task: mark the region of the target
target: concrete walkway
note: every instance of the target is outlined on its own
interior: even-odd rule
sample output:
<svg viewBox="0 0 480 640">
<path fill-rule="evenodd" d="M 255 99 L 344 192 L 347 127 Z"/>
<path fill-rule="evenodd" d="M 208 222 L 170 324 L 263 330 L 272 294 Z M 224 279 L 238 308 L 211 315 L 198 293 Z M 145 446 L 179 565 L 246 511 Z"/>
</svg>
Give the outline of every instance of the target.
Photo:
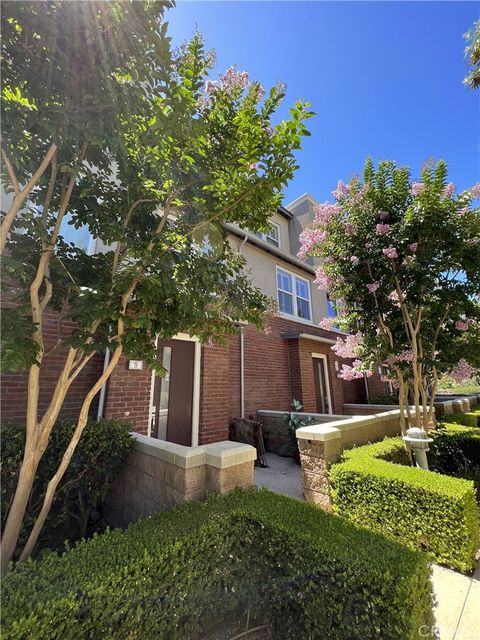
<svg viewBox="0 0 480 640">
<path fill-rule="evenodd" d="M 432 582 L 437 603 L 435 610 L 436 625 L 440 640 L 480 640 L 480 562 L 472 578 L 437 565 L 432 565 Z M 292 458 L 284 458 L 268 452 L 267 456 L 268 468 L 255 467 L 254 474 L 254 484 L 259 487 L 265 486 L 275 492 L 303 500 L 301 476 L 301 469 Z M 432 638 L 430 630 L 425 630 L 425 638 Z"/>
<path fill-rule="evenodd" d="M 437 602 L 435 609 L 436 624 L 440 640 L 480 640 L 480 561 L 472 578 L 437 565 L 432 565 L 432 582 Z"/>
<path fill-rule="evenodd" d="M 254 484 L 259 487 L 266 487 L 274 492 L 292 497 L 303 501 L 301 474 L 301 467 L 295 463 L 292 458 L 283 457 L 268 452 L 266 456 L 269 468 L 254 467 Z"/>
</svg>

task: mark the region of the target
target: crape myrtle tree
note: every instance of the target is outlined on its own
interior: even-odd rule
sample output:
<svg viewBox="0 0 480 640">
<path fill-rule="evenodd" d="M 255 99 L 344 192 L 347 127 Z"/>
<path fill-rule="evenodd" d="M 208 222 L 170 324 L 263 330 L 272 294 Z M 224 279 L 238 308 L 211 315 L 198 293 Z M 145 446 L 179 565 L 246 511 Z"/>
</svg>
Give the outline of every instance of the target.
<svg viewBox="0 0 480 640">
<path fill-rule="evenodd" d="M 91 403 L 116 366 L 122 354 L 141 359 L 161 374 L 163 368 L 157 363 L 156 340 L 185 332 L 207 341 L 235 332 L 235 322 L 242 320 L 261 326 L 269 303 L 267 298 L 251 285 L 244 271 L 244 261 L 226 240 L 226 222 L 256 231 L 268 229 L 268 217 L 281 201 L 282 189 L 297 169 L 294 154 L 307 131 L 303 121 L 311 115 L 307 105 L 298 100 L 290 111 L 290 119 L 272 123 L 286 88 L 278 84 L 267 93 L 258 82 L 250 82 L 247 74 L 231 67 L 217 80 L 208 79 L 214 60 L 197 33 L 181 50 L 171 51 L 162 17 L 166 2 L 104 2 L 3 3 L 4 49 L 3 101 L 5 114 L 2 133 L 3 177 L 13 196 L 13 206 L 4 213 L 4 268 L 3 365 L 8 370 L 28 370 L 28 390 L 25 451 L 14 496 L 2 536 L 2 570 L 13 557 L 29 558 L 48 513 L 57 487 L 70 462 L 83 431 Z M 91 358 L 109 348 L 111 361 L 83 398 L 73 437 L 47 487 L 44 503 L 23 550 L 16 550 L 18 536 L 37 469 L 69 389 Z M 47 354 L 58 348 L 65 359 L 46 410 L 39 413 L 39 393 Z M 78 228 L 86 227 L 105 249 L 92 255 L 65 241 L 62 234 L 66 222 Z M 46 349 L 42 329 L 45 312 L 57 312 L 59 332 L 57 341 Z M 65 320 L 74 321 L 74 330 L 67 330 Z"/>
<path fill-rule="evenodd" d="M 340 357 L 355 358 L 353 365 L 343 365 L 341 375 L 346 381 L 371 375 L 374 365 L 387 364 L 389 372 L 387 378 L 393 380 L 398 387 L 403 432 L 407 424 L 428 429 L 434 418 L 433 405 L 438 379 L 441 374 L 464 362 L 477 366 L 480 358 L 480 308 L 478 302 L 480 286 L 480 209 L 472 207 L 472 200 L 480 196 L 480 184 L 457 195 L 454 184 L 448 182 L 445 162 L 425 166 L 420 181 L 412 181 L 408 167 L 398 167 L 392 162 L 381 162 L 376 169 L 369 159 L 365 167 L 363 178 L 354 177 L 348 185 L 340 181 L 334 193 L 335 201 L 317 207 L 313 224 L 301 234 L 301 257 L 312 256 L 322 261 L 316 273 L 316 282 L 321 290 L 328 290 L 337 303 L 339 318 L 322 320 L 322 326 L 340 325 L 350 334 L 337 340 L 333 348 Z"/>
<path fill-rule="evenodd" d="M 473 89 L 477 89 L 480 85 L 480 20 L 478 20 L 465 35 L 465 39 L 467 40 L 467 45 L 465 51 L 465 57 L 466 57 L 470 68 L 468 73 L 464 80 L 465 85 Z"/>
</svg>

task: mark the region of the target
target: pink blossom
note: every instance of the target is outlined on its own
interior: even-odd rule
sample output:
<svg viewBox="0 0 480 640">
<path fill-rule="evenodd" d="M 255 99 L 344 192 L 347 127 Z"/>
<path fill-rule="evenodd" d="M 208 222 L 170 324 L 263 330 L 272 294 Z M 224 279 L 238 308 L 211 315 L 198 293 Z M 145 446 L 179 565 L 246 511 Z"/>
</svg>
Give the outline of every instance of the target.
<svg viewBox="0 0 480 640">
<path fill-rule="evenodd" d="M 314 248 L 318 244 L 322 242 L 326 239 L 327 235 L 327 231 L 322 231 L 318 229 L 306 228 L 301 233 L 299 237 L 300 242 L 301 246 L 300 250 L 297 255 L 300 259 L 304 259 Z"/>
<path fill-rule="evenodd" d="M 408 349 L 409 350 L 405 350 L 399 354 L 398 353 L 397 360 L 399 361 L 408 362 L 412 362 L 414 359 L 414 354 L 412 350 Z"/>
<path fill-rule="evenodd" d="M 447 199 L 451 199 L 455 193 L 456 185 L 450 182 L 443 188 L 442 192 L 442 196 Z"/>
<path fill-rule="evenodd" d="M 236 70 L 236 66 L 232 65 L 227 70 L 224 75 L 220 76 L 222 89 L 227 93 L 232 94 L 236 90 L 242 90 L 246 88 L 249 83 L 249 79 L 248 74 L 245 70 L 241 72 Z"/>
<path fill-rule="evenodd" d="M 331 265 L 335 263 L 335 260 L 333 256 L 327 256 L 324 258 L 324 262 L 325 264 L 329 264 Z"/>
<path fill-rule="evenodd" d="M 480 198 L 480 183 L 476 183 L 475 185 L 470 188 L 468 192 L 470 197 L 473 198 Z"/>
<path fill-rule="evenodd" d="M 376 283 L 370 283 L 366 285 L 368 290 L 370 293 L 374 293 L 378 290 L 379 286 L 380 286 L 378 282 L 374 282 Z"/>
<path fill-rule="evenodd" d="M 452 378 L 455 382 L 460 383 L 472 379 L 480 374 L 480 369 L 478 369 L 469 364 L 465 359 L 461 359 L 454 368 L 447 372 L 447 375 Z"/>
<path fill-rule="evenodd" d="M 358 265 L 360 261 L 358 257 L 354 255 L 352 255 L 350 259 L 352 263 L 354 266 Z"/>
<path fill-rule="evenodd" d="M 259 83 L 257 83 L 256 86 L 256 97 L 259 102 L 262 98 L 263 98 L 265 94 L 265 90 L 263 86 Z"/>
<path fill-rule="evenodd" d="M 418 247 L 418 243 L 416 242 L 409 245 L 409 249 L 414 253 L 416 252 Z"/>
<path fill-rule="evenodd" d="M 455 324 L 455 328 L 460 331 L 467 331 L 468 329 L 468 322 L 463 321 L 461 320 L 457 320 Z"/>
<path fill-rule="evenodd" d="M 377 224 L 376 227 L 376 233 L 379 237 L 380 236 L 384 235 L 389 232 L 390 228 L 390 225 L 388 224 Z"/>
<path fill-rule="evenodd" d="M 424 183 L 420 182 L 413 182 L 411 186 L 411 190 L 410 191 L 413 196 L 415 196 L 419 195 L 425 190 L 426 186 Z"/>
<path fill-rule="evenodd" d="M 342 209 L 340 205 L 336 204 L 332 204 L 328 202 L 315 206 L 313 210 L 315 215 L 314 219 L 314 223 L 322 225 L 327 225 L 332 219 L 336 217 L 341 213 Z"/>
<path fill-rule="evenodd" d="M 352 366 L 347 365 L 343 363 L 341 370 L 339 374 L 343 380 L 350 381 L 356 379 L 362 379 L 365 374 L 368 378 L 372 375 L 372 371 L 368 369 L 364 369 L 362 361 L 358 360 L 354 361 Z"/>
<path fill-rule="evenodd" d="M 339 180 L 337 187 L 332 193 L 334 197 L 338 200 L 340 200 L 346 198 L 349 194 L 350 190 L 350 186 L 345 184 L 342 180 Z"/>
<path fill-rule="evenodd" d="M 396 306 L 400 306 L 400 298 L 397 291 L 395 290 L 390 293 L 388 297 Z"/>
<path fill-rule="evenodd" d="M 366 249 L 371 249 L 373 246 L 372 242 L 368 242 L 364 244 Z"/>
<path fill-rule="evenodd" d="M 357 226 L 356 225 L 351 223 L 347 223 L 345 226 L 345 229 L 347 236 L 351 236 L 355 234 L 357 230 Z"/>
<path fill-rule="evenodd" d="M 205 84 L 205 91 L 208 95 L 212 95 L 216 92 L 218 88 L 218 84 L 217 81 L 213 80 L 207 80 Z"/>
<path fill-rule="evenodd" d="M 392 259 L 398 258 L 398 254 L 396 248 L 391 245 L 387 248 L 383 248 L 383 254 L 388 258 L 394 260 Z"/>
<path fill-rule="evenodd" d="M 458 210 L 458 215 L 462 216 L 466 215 L 469 211 L 469 209 L 468 207 L 464 207 Z"/>
<path fill-rule="evenodd" d="M 332 330 L 333 326 L 334 326 L 336 321 L 335 318 L 329 317 L 325 317 L 319 322 L 319 327 L 323 329 L 328 331 Z"/>
<path fill-rule="evenodd" d="M 345 358 L 353 358 L 357 356 L 358 350 L 361 346 L 362 340 L 363 338 L 361 333 L 357 332 L 356 334 L 351 334 L 344 338 L 338 338 L 335 344 L 331 347 L 338 357 Z"/>
<path fill-rule="evenodd" d="M 385 220 L 388 219 L 389 215 L 389 213 L 384 211 L 382 211 L 379 213 L 379 217 L 381 220 Z"/>
<path fill-rule="evenodd" d="M 328 291 L 331 286 L 333 282 L 332 278 L 326 274 L 323 268 L 319 267 L 316 271 L 316 275 L 315 282 L 317 284 L 320 291 Z"/>
<path fill-rule="evenodd" d="M 255 161 L 255 163 L 251 163 L 249 166 L 249 171 L 252 172 L 257 172 L 258 168 L 258 165 Z"/>
</svg>

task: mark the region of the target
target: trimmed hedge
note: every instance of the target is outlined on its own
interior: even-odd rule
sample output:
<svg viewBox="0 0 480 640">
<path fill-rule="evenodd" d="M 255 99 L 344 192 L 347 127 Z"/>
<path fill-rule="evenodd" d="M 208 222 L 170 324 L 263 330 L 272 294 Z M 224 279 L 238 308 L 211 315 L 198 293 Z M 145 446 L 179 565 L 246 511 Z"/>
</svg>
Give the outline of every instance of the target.
<svg viewBox="0 0 480 640">
<path fill-rule="evenodd" d="M 56 554 L 20 565 L 3 579 L 2 628 L 4 640 L 93 639 L 198 639 L 221 621 L 238 619 L 249 610 L 251 625 L 271 622 L 276 638 L 295 639 L 334 638 L 338 640 L 417 639 L 419 626 L 433 624 L 431 587 L 427 557 L 309 505 L 262 489 L 211 498 L 203 503 L 189 503 L 134 523 L 126 530 L 112 530 L 81 543 L 61 557 Z"/>
<path fill-rule="evenodd" d="M 458 413 L 446 414 L 442 417 L 442 421 L 448 421 L 449 424 L 454 423 L 465 426 L 476 428 L 480 428 L 480 410 L 464 413 Z"/>
<path fill-rule="evenodd" d="M 355 523 L 399 541 L 410 547 L 427 551 L 434 561 L 462 571 L 469 571 L 475 567 L 475 553 L 478 545 L 479 531 L 478 511 L 475 499 L 475 490 L 472 482 L 401 464 L 393 464 L 390 460 L 402 462 L 404 446 L 401 438 L 390 438 L 381 442 L 344 451 L 343 461 L 333 465 L 330 472 L 333 508 L 336 513 Z"/>
</svg>

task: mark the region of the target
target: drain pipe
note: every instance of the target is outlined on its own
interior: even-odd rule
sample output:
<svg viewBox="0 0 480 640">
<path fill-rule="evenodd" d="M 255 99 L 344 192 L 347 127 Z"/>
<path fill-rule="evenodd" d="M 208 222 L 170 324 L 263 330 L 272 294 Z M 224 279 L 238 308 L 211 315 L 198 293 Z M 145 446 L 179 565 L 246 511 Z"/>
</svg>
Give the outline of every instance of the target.
<svg viewBox="0 0 480 640">
<path fill-rule="evenodd" d="M 244 351 L 244 327 L 242 326 L 240 330 L 240 392 L 241 418 L 243 419 L 245 416 L 245 383 L 244 376 L 245 372 Z"/>
<path fill-rule="evenodd" d="M 97 420 L 100 420 L 103 416 L 105 402 L 107 381 L 105 381 L 101 388 L 97 413 Z M 104 356 L 103 373 L 105 372 L 109 364 L 110 360 L 110 349 L 107 348 Z"/>
<path fill-rule="evenodd" d="M 368 404 L 368 401 L 370 396 L 369 392 L 368 379 L 366 374 L 364 372 L 364 382 L 366 394 L 366 400 Z"/>
</svg>

